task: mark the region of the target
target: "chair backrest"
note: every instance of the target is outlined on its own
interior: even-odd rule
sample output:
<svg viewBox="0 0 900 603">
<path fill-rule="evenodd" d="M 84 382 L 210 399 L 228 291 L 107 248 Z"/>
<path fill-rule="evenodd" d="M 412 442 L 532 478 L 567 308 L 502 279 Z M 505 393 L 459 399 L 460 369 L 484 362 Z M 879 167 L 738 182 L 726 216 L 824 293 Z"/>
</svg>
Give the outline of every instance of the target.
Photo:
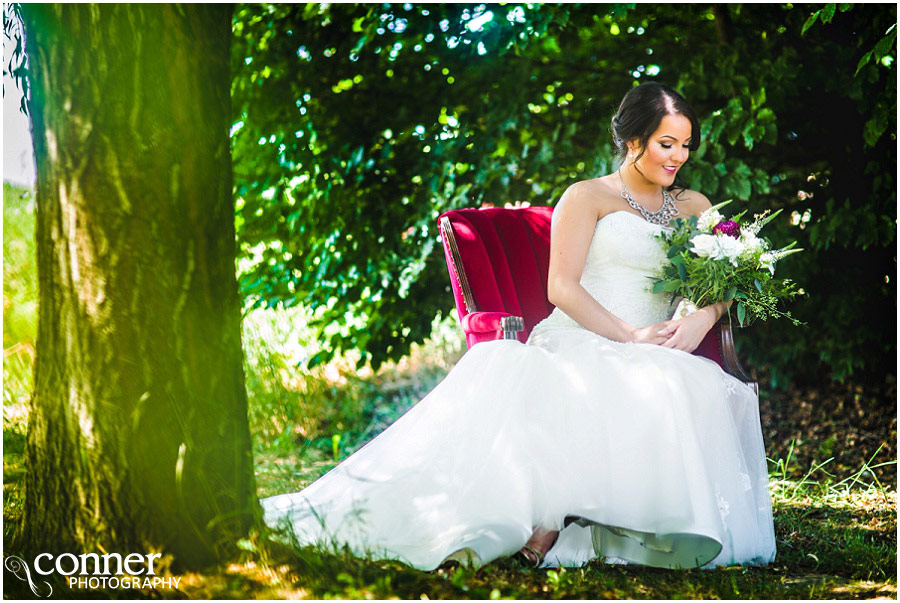
<svg viewBox="0 0 900 603">
<path fill-rule="evenodd" d="M 454 210 L 444 213 L 440 218 L 440 227 L 455 300 L 460 319 L 474 311 L 504 312 L 523 317 L 525 330 L 519 333 L 519 340 L 524 342 L 535 325 L 550 314 L 554 307 L 547 299 L 547 276 L 549 271 L 551 207 L 527 207 L 523 208 L 494 208 Z"/>
<path fill-rule="evenodd" d="M 495 208 L 454 210 L 441 215 L 439 223 L 453 292 L 460 320 L 472 312 L 506 312 L 524 319 L 524 331 L 518 332 L 518 339 L 524 343 L 535 325 L 549 315 L 554 307 L 547 298 L 547 277 L 549 272 L 551 207 L 528 207 L 524 208 Z M 737 360 L 730 328 L 726 316 L 717 328 L 711 329 L 693 354 L 713 360 L 730 373 L 745 381 L 750 380 Z M 467 335 L 467 342 L 471 348 L 475 340 Z M 731 359 L 725 357 L 723 345 L 728 349 Z"/>
</svg>

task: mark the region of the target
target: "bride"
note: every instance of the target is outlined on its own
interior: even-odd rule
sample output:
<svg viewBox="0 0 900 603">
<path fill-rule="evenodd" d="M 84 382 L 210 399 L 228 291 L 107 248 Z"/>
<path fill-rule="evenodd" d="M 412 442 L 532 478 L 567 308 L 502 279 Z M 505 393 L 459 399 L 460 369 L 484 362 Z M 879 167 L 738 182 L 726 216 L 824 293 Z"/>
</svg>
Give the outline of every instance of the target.
<svg viewBox="0 0 900 603">
<path fill-rule="evenodd" d="M 287 528 L 298 543 L 348 548 L 356 554 L 401 560 L 418 569 L 434 569 L 449 559 L 479 564 L 516 553 L 533 566 L 577 566 L 599 556 L 607 562 L 678 568 L 770 563 L 775 557 L 775 543 L 767 471 L 756 393 L 713 362 L 690 354 L 727 309 L 724 304 L 710 305 L 685 318 L 674 321 L 668 297 L 648 292 L 648 278 L 665 259 L 655 236 L 673 217 L 697 215 L 711 205 L 704 195 L 674 185 L 676 174 L 699 144 L 699 125 L 691 107 L 674 89 L 648 82 L 627 92 L 611 125 L 623 163 L 615 173 L 570 185 L 558 203 L 552 217 L 548 295 L 555 311 L 533 329 L 526 344 L 506 339 L 478 344 L 469 350 L 439 385 L 389 428 L 306 489 L 262 500 L 266 523 Z"/>
</svg>

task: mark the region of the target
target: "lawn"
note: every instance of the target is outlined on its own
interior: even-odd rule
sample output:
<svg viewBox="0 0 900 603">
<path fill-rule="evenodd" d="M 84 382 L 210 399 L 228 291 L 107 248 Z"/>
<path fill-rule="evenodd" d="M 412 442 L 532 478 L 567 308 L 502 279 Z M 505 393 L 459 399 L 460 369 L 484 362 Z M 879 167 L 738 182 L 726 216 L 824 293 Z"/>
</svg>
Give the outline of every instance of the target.
<svg viewBox="0 0 900 603">
<path fill-rule="evenodd" d="M 595 561 L 582 568 L 525 569 L 506 559 L 475 569 L 450 565 L 427 573 L 402 564 L 277 545 L 259 532 L 240 542 L 241 555 L 206 572 L 183 574 L 177 591 L 71 591 L 61 583 L 54 584 L 54 596 L 182 598 L 479 598 L 729 598 L 896 598 L 896 404 L 883 411 L 885 396 L 896 402 L 896 382 L 890 378 L 878 384 L 826 384 L 813 390 L 762 391 L 761 410 L 768 452 L 778 552 L 774 565 L 764 568 L 727 567 L 714 570 L 673 571 L 606 565 Z M 453 316 L 434 323 L 432 339 L 398 363 L 357 372 L 352 354 L 310 371 L 302 368 L 302 361 L 317 350 L 314 338 L 306 326 L 309 316 L 301 307 L 288 310 L 256 310 L 245 316 L 243 327 L 250 423 L 253 437 L 259 497 L 301 489 L 380 432 L 433 387 L 462 355 L 464 344 Z M 34 345 L 35 287 L 32 238 L 33 200 L 24 191 L 4 190 L 4 542 L 6 554 L 15 554 L 15 530 L 21 517 L 24 482 L 24 447 Z M 6 574 L 4 597 L 34 598 L 25 584 Z"/>
</svg>

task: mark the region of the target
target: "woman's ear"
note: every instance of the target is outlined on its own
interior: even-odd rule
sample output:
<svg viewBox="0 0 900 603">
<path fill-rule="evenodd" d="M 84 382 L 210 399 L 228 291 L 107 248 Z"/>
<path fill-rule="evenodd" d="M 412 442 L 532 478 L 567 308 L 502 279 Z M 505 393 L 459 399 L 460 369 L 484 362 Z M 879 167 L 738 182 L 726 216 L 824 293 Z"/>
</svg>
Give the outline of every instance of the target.
<svg viewBox="0 0 900 603">
<path fill-rule="evenodd" d="M 633 159 L 638 155 L 638 148 L 637 141 L 627 141 L 626 145 L 628 152 L 628 158 Z"/>
</svg>

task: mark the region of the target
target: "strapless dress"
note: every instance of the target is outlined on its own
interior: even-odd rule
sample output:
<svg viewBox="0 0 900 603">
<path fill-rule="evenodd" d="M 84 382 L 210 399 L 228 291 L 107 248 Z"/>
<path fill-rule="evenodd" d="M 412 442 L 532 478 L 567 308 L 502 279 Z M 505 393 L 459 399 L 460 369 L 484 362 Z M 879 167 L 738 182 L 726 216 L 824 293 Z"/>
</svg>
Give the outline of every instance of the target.
<svg viewBox="0 0 900 603">
<path fill-rule="evenodd" d="M 526 344 L 507 340 L 480 343 L 467 352 L 441 383 L 386 430 L 304 490 L 262 500 L 266 523 L 285 530 L 299 543 L 350 549 L 354 554 L 401 560 L 418 569 L 433 569 L 449 558 L 480 564 L 515 552 L 527 542 L 535 526 L 562 530 L 543 566 L 579 566 L 592 559 L 670 568 L 711 567 L 734 564 L 766 565 L 775 558 L 775 541 L 765 453 L 755 392 L 707 359 L 656 345 L 615 342 L 588 330 L 557 308 L 533 329 Z M 647 326 L 671 317 L 669 298 L 649 292 L 649 278 L 665 259 L 655 235 L 660 228 L 629 212 L 617 211 L 598 220 L 581 279 L 583 287 L 608 310 L 634 326 Z M 566 516 L 581 518 L 564 528 Z"/>
</svg>

